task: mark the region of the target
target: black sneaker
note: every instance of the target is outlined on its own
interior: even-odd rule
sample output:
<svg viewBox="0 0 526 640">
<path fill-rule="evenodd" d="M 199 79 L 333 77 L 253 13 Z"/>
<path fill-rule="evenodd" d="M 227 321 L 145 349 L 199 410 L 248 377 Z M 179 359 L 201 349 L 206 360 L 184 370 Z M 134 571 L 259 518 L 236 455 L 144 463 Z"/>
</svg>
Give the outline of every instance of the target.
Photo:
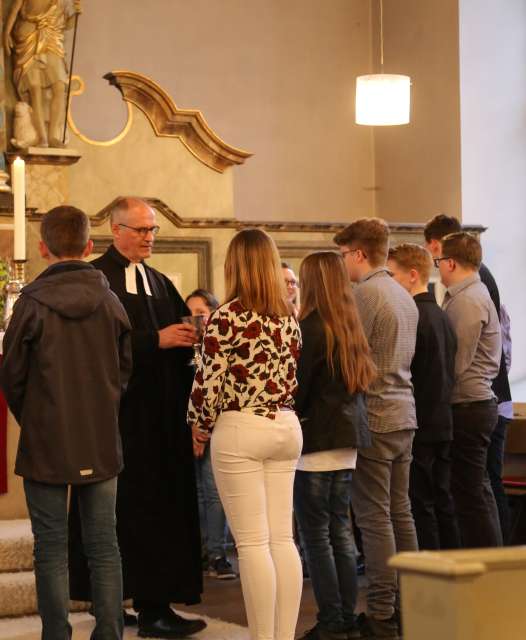
<svg viewBox="0 0 526 640">
<path fill-rule="evenodd" d="M 299 640 L 349 640 L 350 637 L 361 637 L 359 636 L 350 636 L 347 630 L 338 632 L 334 631 L 330 631 L 321 627 L 317 624 L 303 635 Z"/>
<path fill-rule="evenodd" d="M 363 613 L 357 617 L 357 623 L 362 638 L 368 638 L 371 640 L 401 640 L 397 622 L 394 615 L 391 618 L 382 620 L 367 616 Z"/>
<path fill-rule="evenodd" d="M 235 579 L 237 575 L 228 560 L 223 556 L 219 556 L 210 564 L 209 571 L 208 575 L 216 578 L 225 580 L 228 579 Z"/>
</svg>

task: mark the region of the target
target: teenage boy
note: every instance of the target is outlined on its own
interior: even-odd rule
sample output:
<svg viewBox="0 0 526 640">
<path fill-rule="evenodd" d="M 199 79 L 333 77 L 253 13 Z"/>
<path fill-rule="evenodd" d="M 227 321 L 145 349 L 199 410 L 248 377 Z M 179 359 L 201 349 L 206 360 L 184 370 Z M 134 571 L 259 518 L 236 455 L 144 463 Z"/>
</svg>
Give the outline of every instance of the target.
<svg viewBox="0 0 526 640">
<path fill-rule="evenodd" d="M 117 477 L 123 466 L 117 417 L 120 399 L 131 372 L 130 324 L 124 308 L 112 292 L 104 275 L 83 260 L 92 250 L 88 216 L 71 206 L 60 206 L 45 214 L 41 226 L 40 254 L 50 265 L 37 279 L 24 288 L 16 304 L 4 338 L 1 380 L 8 404 L 21 429 L 15 472 L 24 478 L 24 488 L 35 541 L 35 567 L 38 607 L 42 620 L 42 640 L 72 637 L 69 621 L 67 507 L 68 485 L 76 485 L 78 489 L 86 553 L 89 559 L 96 625 L 91 640 L 113 640 L 122 638 L 122 583 L 120 555 L 116 535 L 115 508 Z"/>
<path fill-rule="evenodd" d="M 478 275 L 482 253 L 479 241 L 469 233 L 459 232 L 442 237 L 442 256 L 434 260 L 439 269 L 442 282 L 447 288 L 443 306 L 457 336 L 457 351 L 455 361 L 455 380 L 452 396 L 453 423 L 452 470 L 451 484 L 463 545 L 468 548 L 497 546 L 503 543 L 495 500 L 491 487 L 487 470 L 487 458 L 491 437 L 497 421 L 497 403 L 491 385 L 499 370 L 502 349 L 500 325 L 496 309 L 485 286 Z"/>
<path fill-rule="evenodd" d="M 498 400 L 498 418 L 496 426 L 492 434 L 490 446 L 488 450 L 488 472 L 497 504 L 502 533 L 504 541 L 508 541 L 509 533 L 510 513 L 507 499 L 502 482 L 502 470 L 507 427 L 513 416 L 512 400 L 504 349 L 500 361 L 498 373 L 492 384 L 492 389 Z M 436 216 L 425 225 L 424 234 L 427 248 L 431 253 L 433 258 L 441 257 L 442 253 L 441 241 L 444 236 L 461 231 L 461 225 L 458 219 L 452 216 L 441 214 Z M 502 328 L 504 319 L 502 315 L 499 290 L 493 275 L 485 264 L 481 263 L 479 269 L 479 275 L 482 283 L 486 285 L 497 312 Z M 442 305 L 445 289 L 441 283 L 436 283 L 434 288 L 438 303 Z"/>
<path fill-rule="evenodd" d="M 355 221 L 335 236 L 334 241 L 339 246 L 351 280 L 357 284 L 354 291 L 357 304 L 377 369 L 377 378 L 367 396 L 369 425 L 372 437 L 372 447 L 360 449 L 351 490 L 353 507 L 358 525 L 362 533 L 368 583 L 367 602 L 369 616 L 361 616 L 359 621 L 363 638 L 398 638 L 398 616 L 395 607 L 397 596 L 397 573 L 387 565 L 388 559 L 398 551 L 413 551 L 417 549 L 417 540 L 408 493 L 410 462 L 416 419 L 410 368 L 415 348 L 418 313 L 413 299 L 391 276 L 386 267 L 389 233 L 388 225 L 379 218 L 364 218 Z"/>
<path fill-rule="evenodd" d="M 437 304 L 434 295 L 428 291 L 429 278 L 433 265 L 430 253 L 419 245 L 406 243 L 389 250 L 388 267 L 396 281 L 412 295 L 419 312 L 415 353 L 411 366 L 418 428 L 413 444 L 413 457 L 410 476 L 410 496 L 417 533 L 419 548 L 427 550 L 459 548 L 460 538 L 450 488 L 450 474 L 451 466 L 450 447 L 453 434 L 453 425 L 451 407 L 451 396 L 454 380 L 454 368 L 456 349 L 456 337 L 446 315 Z"/>
</svg>

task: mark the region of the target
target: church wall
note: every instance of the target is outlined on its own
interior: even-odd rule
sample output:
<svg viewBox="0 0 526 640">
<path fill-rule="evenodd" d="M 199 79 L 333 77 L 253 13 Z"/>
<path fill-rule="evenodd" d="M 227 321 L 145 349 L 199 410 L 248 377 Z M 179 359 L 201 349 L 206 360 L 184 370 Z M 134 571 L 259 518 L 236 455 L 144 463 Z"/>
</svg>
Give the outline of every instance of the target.
<svg viewBox="0 0 526 640">
<path fill-rule="evenodd" d="M 526 315 L 526 295 L 524 291 L 524 248 L 526 244 L 525 210 L 526 204 L 526 3 L 522 0 L 507 0 L 505 11 L 500 0 L 460 0 L 460 44 L 462 143 L 462 200 L 463 220 L 469 223 L 475 221 L 490 227 L 484 235 L 485 261 L 493 272 L 500 288 L 501 299 L 510 313 L 513 339 L 513 360 L 511 378 L 516 390 L 514 400 L 526 401 L 526 335 L 523 328 Z"/>
<path fill-rule="evenodd" d="M 461 211 L 460 131 L 458 51 L 458 0 L 384 0 L 384 72 L 405 74 L 411 76 L 411 121 L 408 126 L 375 127 L 376 206 L 377 214 L 387 219 L 403 221 L 424 222 L 437 213 L 444 212 L 459 216 Z M 379 72 L 379 11 L 374 11 L 373 56 L 375 72 Z"/>
<path fill-rule="evenodd" d="M 374 213 L 372 129 L 354 125 L 354 77 L 370 70 L 370 0 L 286 0 L 216 0 L 130 2 L 126 0 L 90 0 L 82 5 L 84 12 L 80 19 L 75 69 L 87 82 L 86 94 L 74 102 L 73 111 L 80 130 L 94 138 L 110 137 L 121 127 L 126 115 L 114 88 L 109 88 L 101 76 L 113 69 L 127 69 L 149 75 L 171 95 L 179 107 L 201 109 L 211 127 L 228 143 L 255 153 L 245 165 L 234 172 L 234 213 L 241 219 L 318 220 L 343 220 Z"/>
</svg>

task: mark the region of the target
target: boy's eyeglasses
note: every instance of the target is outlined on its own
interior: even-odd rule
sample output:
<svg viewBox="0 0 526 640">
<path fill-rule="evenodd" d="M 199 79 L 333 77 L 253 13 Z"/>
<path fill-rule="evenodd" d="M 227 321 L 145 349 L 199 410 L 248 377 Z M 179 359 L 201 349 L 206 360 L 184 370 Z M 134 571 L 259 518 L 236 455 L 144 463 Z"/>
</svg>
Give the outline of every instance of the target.
<svg viewBox="0 0 526 640">
<path fill-rule="evenodd" d="M 344 258 L 349 254 L 357 253 L 361 249 L 354 249 L 350 250 L 347 250 L 341 251 L 341 256 Z"/>
<path fill-rule="evenodd" d="M 440 262 L 444 260 L 448 260 L 452 259 L 452 258 L 445 256 L 444 257 L 436 258 L 433 259 L 434 265 L 437 268 L 439 268 Z"/>
</svg>

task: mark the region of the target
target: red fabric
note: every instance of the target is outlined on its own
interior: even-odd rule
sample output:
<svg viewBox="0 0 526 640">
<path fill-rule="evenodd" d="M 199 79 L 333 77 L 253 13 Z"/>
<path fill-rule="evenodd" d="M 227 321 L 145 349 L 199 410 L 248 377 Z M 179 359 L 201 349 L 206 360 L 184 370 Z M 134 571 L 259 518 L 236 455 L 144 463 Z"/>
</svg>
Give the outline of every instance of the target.
<svg viewBox="0 0 526 640">
<path fill-rule="evenodd" d="M 526 488 L 526 477 L 520 476 L 511 476 L 509 477 L 504 477 L 502 480 L 504 485 L 508 487 L 519 488 Z"/>
<path fill-rule="evenodd" d="M 7 406 L 6 401 L 1 391 L 0 392 L 0 494 L 7 493 Z"/>
</svg>

